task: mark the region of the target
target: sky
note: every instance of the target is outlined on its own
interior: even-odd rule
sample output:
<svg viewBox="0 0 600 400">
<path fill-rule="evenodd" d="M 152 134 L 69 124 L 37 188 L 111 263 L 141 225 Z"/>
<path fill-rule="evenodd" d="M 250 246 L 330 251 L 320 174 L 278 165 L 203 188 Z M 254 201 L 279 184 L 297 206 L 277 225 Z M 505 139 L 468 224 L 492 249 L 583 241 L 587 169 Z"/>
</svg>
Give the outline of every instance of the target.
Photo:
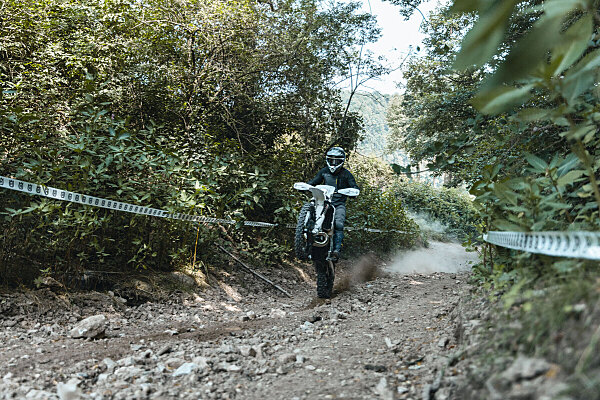
<svg viewBox="0 0 600 400">
<path fill-rule="evenodd" d="M 423 19 L 420 13 L 415 11 L 409 20 L 405 21 L 399 12 L 399 7 L 380 0 L 362 0 L 362 11 L 373 14 L 377 18 L 378 24 L 382 29 L 382 36 L 377 43 L 373 44 L 368 47 L 376 56 L 383 55 L 393 67 L 398 67 L 412 47 L 414 53 L 417 46 L 423 48 L 422 43 L 424 36 L 419 28 Z M 369 80 L 360 90 L 371 91 L 375 90 L 385 94 L 401 93 L 403 91 L 395 86 L 402 81 L 402 73 L 401 68 L 378 80 Z M 436 7 L 438 0 L 428 0 L 418 8 L 427 17 L 430 11 Z"/>
</svg>

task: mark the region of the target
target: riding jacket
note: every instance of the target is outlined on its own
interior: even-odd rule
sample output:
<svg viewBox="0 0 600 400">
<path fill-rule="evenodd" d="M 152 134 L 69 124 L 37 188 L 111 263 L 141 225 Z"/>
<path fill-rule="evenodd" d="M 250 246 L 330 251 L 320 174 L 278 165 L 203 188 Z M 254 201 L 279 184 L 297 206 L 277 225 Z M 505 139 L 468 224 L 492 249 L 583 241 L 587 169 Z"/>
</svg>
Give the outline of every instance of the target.
<svg viewBox="0 0 600 400">
<path fill-rule="evenodd" d="M 332 174 L 329 169 L 329 168 L 325 167 L 318 171 L 317 175 L 311 180 L 306 183 L 314 186 L 322 184 L 332 186 L 336 188 L 336 190 L 348 188 L 354 188 L 359 189 L 359 188 L 352 173 L 343 167 L 339 169 L 336 173 Z M 347 196 L 342 195 L 338 193 L 335 193 L 332 199 L 332 204 L 335 206 L 345 204 Z"/>
</svg>

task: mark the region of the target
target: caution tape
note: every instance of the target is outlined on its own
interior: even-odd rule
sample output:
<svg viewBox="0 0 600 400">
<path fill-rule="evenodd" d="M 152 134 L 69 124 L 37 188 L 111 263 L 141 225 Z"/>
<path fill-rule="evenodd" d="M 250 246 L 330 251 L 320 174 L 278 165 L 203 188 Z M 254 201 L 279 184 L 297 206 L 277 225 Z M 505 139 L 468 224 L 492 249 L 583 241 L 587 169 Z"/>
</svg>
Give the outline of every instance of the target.
<svg viewBox="0 0 600 400">
<path fill-rule="evenodd" d="M 484 240 L 490 243 L 507 248 L 540 254 L 561 257 L 578 258 L 594 260 L 600 260 L 600 232 L 587 232 L 583 231 L 563 232 L 497 232 L 493 231 L 484 235 Z"/>
<path fill-rule="evenodd" d="M 0 187 L 7 189 L 69 202 L 90 206 L 131 213 L 135 214 L 193 222 L 213 224 L 222 224 L 233 225 L 239 222 L 234 220 L 179 213 L 175 213 L 165 210 L 96 197 L 43 185 L 28 182 L 2 176 L 0 176 Z M 255 221 L 242 221 L 243 226 L 266 228 L 281 226 L 294 229 L 297 225 L 284 225 Z M 410 233 L 396 230 L 383 231 L 378 229 L 345 227 L 345 229 L 352 230 L 364 230 L 370 232 L 387 232 Z"/>
</svg>

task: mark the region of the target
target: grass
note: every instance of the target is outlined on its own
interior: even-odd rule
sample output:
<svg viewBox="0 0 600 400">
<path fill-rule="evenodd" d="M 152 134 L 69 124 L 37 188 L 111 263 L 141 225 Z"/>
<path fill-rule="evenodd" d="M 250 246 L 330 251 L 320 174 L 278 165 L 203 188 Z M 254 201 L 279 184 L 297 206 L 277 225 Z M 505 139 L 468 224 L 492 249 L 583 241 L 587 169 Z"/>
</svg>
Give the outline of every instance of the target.
<svg viewBox="0 0 600 400">
<path fill-rule="evenodd" d="M 600 276 L 597 271 L 587 270 L 579 270 L 567 276 L 539 278 L 521 286 L 517 284 L 500 298 L 491 311 L 488 329 L 482 331 L 482 349 L 478 353 L 483 355 L 480 360 L 473 360 L 487 371 L 484 375 L 489 376 L 500 369 L 496 364 L 504 365 L 501 360 L 521 354 L 532 357 L 540 357 L 559 366 L 561 377 L 568 385 L 567 395 L 575 399 L 600 400 Z"/>
</svg>

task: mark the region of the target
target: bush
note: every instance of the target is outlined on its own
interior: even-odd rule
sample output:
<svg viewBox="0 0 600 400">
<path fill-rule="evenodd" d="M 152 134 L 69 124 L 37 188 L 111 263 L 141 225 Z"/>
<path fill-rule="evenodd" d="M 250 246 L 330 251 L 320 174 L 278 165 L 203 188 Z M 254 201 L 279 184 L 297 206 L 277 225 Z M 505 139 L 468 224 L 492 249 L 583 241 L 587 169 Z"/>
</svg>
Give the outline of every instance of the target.
<svg viewBox="0 0 600 400">
<path fill-rule="evenodd" d="M 432 230 L 440 233 L 443 231 L 460 240 L 471 238 L 477 233 L 476 225 L 478 221 L 477 211 L 467 193 L 459 189 L 453 188 L 435 188 L 425 183 L 413 182 L 399 182 L 393 186 L 393 192 L 396 197 L 401 200 L 409 212 L 418 215 L 420 220 Z"/>
<path fill-rule="evenodd" d="M 362 181 L 361 185 L 361 194 L 355 199 L 347 201 L 347 226 L 359 229 L 348 231 L 344 243 L 344 253 L 349 254 L 365 253 L 369 251 L 375 251 L 379 253 L 389 253 L 396 249 L 409 247 L 413 246 L 420 235 L 419 228 L 414 221 L 410 219 L 402 206 L 402 202 L 391 192 L 374 187 Z M 368 228 L 386 230 L 396 230 L 400 232 L 368 232 L 361 228 Z"/>
</svg>

